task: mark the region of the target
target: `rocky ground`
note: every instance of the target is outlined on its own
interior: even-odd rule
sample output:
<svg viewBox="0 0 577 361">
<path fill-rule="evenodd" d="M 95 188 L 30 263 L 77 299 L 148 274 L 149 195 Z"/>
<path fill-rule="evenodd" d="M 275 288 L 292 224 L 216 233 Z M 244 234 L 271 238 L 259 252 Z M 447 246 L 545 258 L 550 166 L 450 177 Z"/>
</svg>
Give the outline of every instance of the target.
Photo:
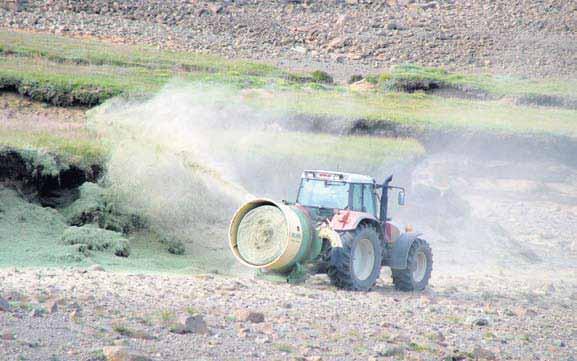
<svg viewBox="0 0 577 361">
<path fill-rule="evenodd" d="M 236 0 L 218 1 L 145 0 L 115 1 L 16 0 L 4 2 L 5 10 L 0 10 L 0 27 L 61 34 L 78 37 L 93 37 L 126 43 L 146 44 L 156 47 L 208 52 L 230 57 L 262 60 L 290 68 L 327 70 L 343 81 L 353 74 L 384 71 L 391 65 L 407 62 L 470 71 L 557 77 L 577 74 L 577 3 L 570 1 L 553 0 L 538 2 L 526 0 L 508 1 L 433 1 L 397 0 L 375 1 L 349 0 L 287 0 L 279 1 Z"/>
<path fill-rule="evenodd" d="M 326 276 L 314 277 L 302 286 L 279 285 L 257 280 L 210 275 L 178 276 L 109 273 L 96 266 L 87 270 L 7 269 L 0 270 L 1 297 L 0 302 L 0 359 L 5 360 L 121 360 L 373 360 L 379 359 L 432 360 L 575 360 L 577 356 L 575 302 L 577 298 L 577 272 L 530 267 L 523 270 L 503 270 L 465 269 L 458 273 L 435 272 L 430 290 L 423 293 L 400 293 L 393 290 L 388 276 L 383 274 L 374 292 L 362 293 L 339 291 L 330 286 Z M 122 352 L 133 356 L 122 358 Z"/>
<path fill-rule="evenodd" d="M 239 360 L 375 360 L 576 360 L 577 250 L 577 168 L 559 161 L 508 155 L 503 160 L 495 156 L 484 158 L 485 148 L 478 155 L 471 147 L 467 155 L 451 148 L 428 155 L 409 173 L 395 180 L 408 186 L 409 206 L 391 211 L 395 220 L 403 226 L 406 221 L 425 233 L 433 248 L 435 262 L 431 286 L 423 293 L 401 293 L 394 290 L 385 268 L 375 290 L 368 293 L 347 292 L 331 287 L 326 275 L 313 276 L 303 286 L 279 285 L 241 275 L 194 274 L 189 269 L 186 275 L 113 272 L 98 266 L 87 268 L 0 268 L 0 360 Z M 5 94 L 0 101 L 0 131 L 48 130 L 73 137 L 86 136 L 83 131 L 84 110 L 49 107 Z M 28 230 L 15 224 L 5 239 Z M 31 257 L 35 252 L 29 249 L 23 257 Z"/>
</svg>

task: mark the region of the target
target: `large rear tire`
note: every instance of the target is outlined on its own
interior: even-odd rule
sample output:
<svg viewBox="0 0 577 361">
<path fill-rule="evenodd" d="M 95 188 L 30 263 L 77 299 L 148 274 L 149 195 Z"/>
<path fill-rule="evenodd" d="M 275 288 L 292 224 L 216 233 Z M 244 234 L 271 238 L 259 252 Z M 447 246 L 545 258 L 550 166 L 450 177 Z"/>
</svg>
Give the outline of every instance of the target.
<svg viewBox="0 0 577 361">
<path fill-rule="evenodd" d="M 427 241 L 420 239 L 416 239 L 413 243 L 409 251 L 406 269 L 392 269 L 392 277 L 395 288 L 402 291 L 422 291 L 427 287 L 432 271 L 433 262 L 432 251 Z"/>
<path fill-rule="evenodd" d="M 331 283 L 340 288 L 357 291 L 368 291 L 373 288 L 380 274 L 382 258 L 382 248 L 377 231 L 372 227 L 367 225 L 363 225 L 351 232 L 342 232 L 341 237 L 342 247 L 337 247 L 332 249 L 327 273 L 331 279 Z"/>
</svg>

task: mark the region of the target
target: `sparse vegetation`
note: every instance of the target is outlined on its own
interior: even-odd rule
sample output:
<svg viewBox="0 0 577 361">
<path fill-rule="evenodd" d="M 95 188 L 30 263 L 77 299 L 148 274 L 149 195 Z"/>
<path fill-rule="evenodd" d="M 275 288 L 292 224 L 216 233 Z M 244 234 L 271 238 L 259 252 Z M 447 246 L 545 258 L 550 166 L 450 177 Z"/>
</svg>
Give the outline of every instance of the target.
<svg viewBox="0 0 577 361">
<path fill-rule="evenodd" d="M 126 325 L 122 323 L 115 323 L 112 325 L 112 329 L 116 332 L 122 336 L 128 337 L 132 337 L 134 335 L 134 331 L 129 327 Z"/>
<path fill-rule="evenodd" d="M 275 348 L 279 351 L 286 353 L 293 353 L 294 351 L 294 347 L 288 344 L 278 343 L 280 344 L 275 344 Z"/>
<path fill-rule="evenodd" d="M 162 322 L 167 323 L 172 323 L 176 317 L 175 313 L 172 311 L 168 309 L 164 309 L 160 311 L 160 318 Z"/>
</svg>

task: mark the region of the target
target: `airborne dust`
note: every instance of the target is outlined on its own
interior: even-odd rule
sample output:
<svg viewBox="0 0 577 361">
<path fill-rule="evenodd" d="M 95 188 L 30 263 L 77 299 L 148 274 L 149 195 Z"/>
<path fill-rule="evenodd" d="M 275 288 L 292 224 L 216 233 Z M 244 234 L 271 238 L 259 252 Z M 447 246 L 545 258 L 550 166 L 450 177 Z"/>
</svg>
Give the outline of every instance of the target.
<svg viewBox="0 0 577 361">
<path fill-rule="evenodd" d="M 465 153 L 435 144 L 435 152 L 412 162 L 398 164 L 375 159 L 368 162 L 319 156 L 313 151 L 317 135 L 323 147 L 338 151 L 339 142 L 348 135 L 334 136 L 327 141 L 326 135 L 296 132 L 288 112 L 267 110 L 247 100 L 247 94 L 233 89 L 208 86 L 186 86 L 173 84 L 151 99 L 140 101 L 113 100 L 89 112 L 89 123 L 112 149 L 105 181 L 112 189 L 120 205 L 147 217 L 159 232 L 183 241 L 193 254 L 212 264 L 220 264 L 223 269 L 236 265 L 227 248 L 227 233 L 229 221 L 235 209 L 245 201 L 256 196 L 294 200 L 301 170 L 309 168 L 332 169 L 370 174 L 380 181 L 388 174 L 395 173 L 395 184 L 408 187 L 408 205 L 402 209 L 393 205 L 392 216 L 402 227 L 409 222 L 431 242 L 435 254 L 435 270 L 472 270 L 488 266 L 509 267 L 540 264 L 565 264 L 575 257 L 577 227 L 577 201 L 566 194 L 577 194 L 577 170 L 554 161 L 508 161 L 507 157 L 487 158 L 481 146 Z"/>
</svg>

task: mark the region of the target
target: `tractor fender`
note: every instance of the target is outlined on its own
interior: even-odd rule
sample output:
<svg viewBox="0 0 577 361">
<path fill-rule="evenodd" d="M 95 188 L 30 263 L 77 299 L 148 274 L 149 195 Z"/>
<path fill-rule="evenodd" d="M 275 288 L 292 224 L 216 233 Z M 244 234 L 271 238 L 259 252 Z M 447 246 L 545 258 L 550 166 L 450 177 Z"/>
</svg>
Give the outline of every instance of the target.
<svg viewBox="0 0 577 361">
<path fill-rule="evenodd" d="M 414 242 L 422 233 L 418 233 L 410 232 L 401 234 L 394 242 L 391 249 L 390 256 L 389 265 L 391 269 L 407 269 L 407 262 L 409 251 L 411 247 Z"/>
<path fill-rule="evenodd" d="M 378 226 L 379 224 L 378 220 L 372 215 L 368 213 L 364 212 L 360 212 L 348 210 L 341 210 L 336 213 L 332 218 L 329 223 L 331 228 L 337 232 L 348 231 L 352 231 L 356 229 L 362 223 L 374 224 Z M 380 226 L 375 228 L 380 229 Z"/>
</svg>

